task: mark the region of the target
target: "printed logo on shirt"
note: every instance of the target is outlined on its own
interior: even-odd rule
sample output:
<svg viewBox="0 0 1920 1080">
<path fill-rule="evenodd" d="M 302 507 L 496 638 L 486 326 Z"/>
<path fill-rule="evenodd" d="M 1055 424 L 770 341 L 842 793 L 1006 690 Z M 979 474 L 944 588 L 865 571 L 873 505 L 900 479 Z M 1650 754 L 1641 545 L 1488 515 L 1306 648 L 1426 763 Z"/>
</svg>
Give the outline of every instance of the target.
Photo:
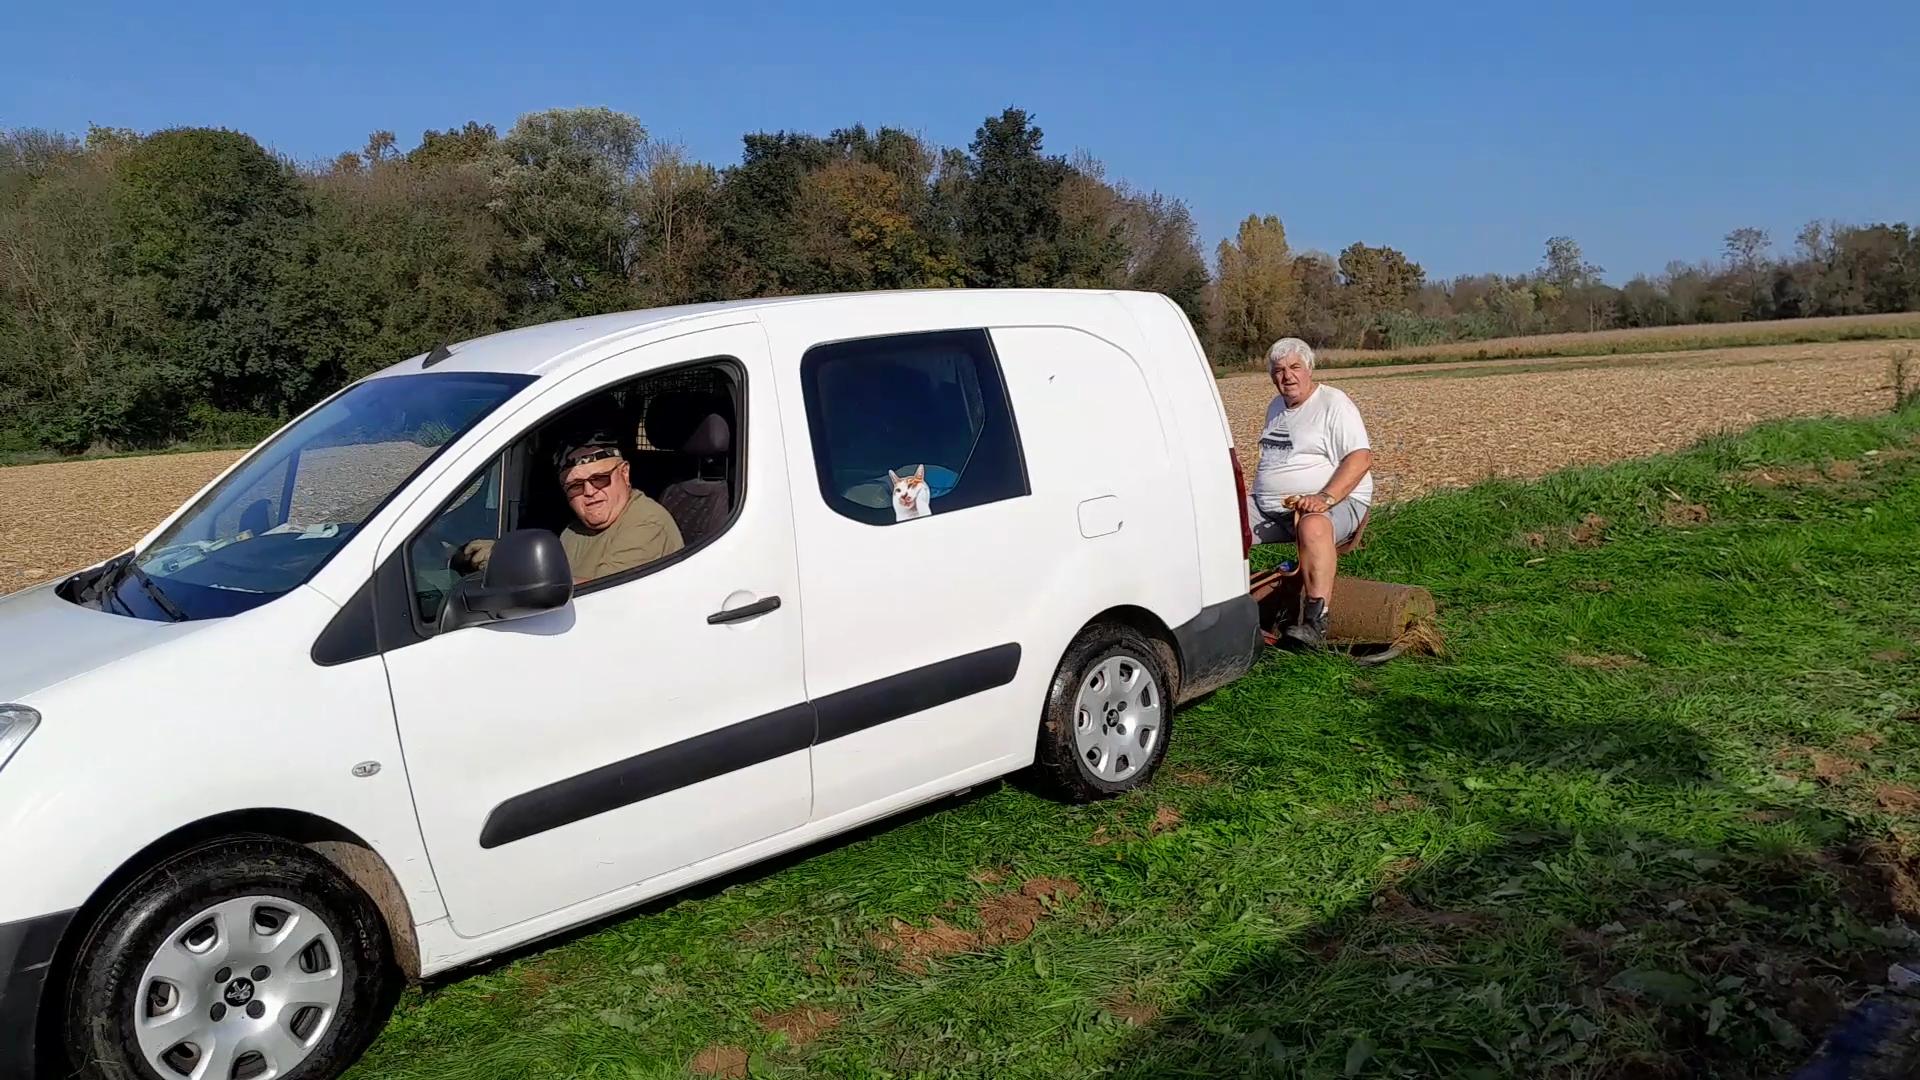
<svg viewBox="0 0 1920 1080">
<path fill-rule="evenodd" d="M 1283 419 L 1263 431 L 1259 442 L 1263 450 L 1270 449 L 1279 454 L 1290 456 L 1294 444 L 1290 432 L 1290 425 Z"/>
</svg>

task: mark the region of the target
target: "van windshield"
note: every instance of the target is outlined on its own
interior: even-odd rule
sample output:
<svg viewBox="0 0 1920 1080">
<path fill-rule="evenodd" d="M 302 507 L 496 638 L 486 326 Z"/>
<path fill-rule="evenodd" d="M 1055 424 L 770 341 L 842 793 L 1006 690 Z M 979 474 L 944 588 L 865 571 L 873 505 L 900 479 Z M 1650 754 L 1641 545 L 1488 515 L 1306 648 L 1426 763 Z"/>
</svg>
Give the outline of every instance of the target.
<svg viewBox="0 0 1920 1080">
<path fill-rule="evenodd" d="M 206 493 L 134 559 L 115 565 L 91 592 L 101 608 L 143 618 L 174 621 L 227 616 L 258 606 L 301 585 L 356 533 L 357 529 L 444 447 L 528 383 L 532 376 L 449 372 L 376 378 L 354 385 L 272 439 L 260 452 Z"/>
</svg>

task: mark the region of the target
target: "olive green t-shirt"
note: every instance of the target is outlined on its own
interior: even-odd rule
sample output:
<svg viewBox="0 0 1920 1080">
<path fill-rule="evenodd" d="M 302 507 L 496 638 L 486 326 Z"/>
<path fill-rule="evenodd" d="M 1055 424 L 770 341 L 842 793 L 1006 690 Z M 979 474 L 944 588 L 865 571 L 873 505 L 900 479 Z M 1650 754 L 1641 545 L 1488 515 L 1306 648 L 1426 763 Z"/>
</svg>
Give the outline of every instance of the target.
<svg viewBox="0 0 1920 1080">
<path fill-rule="evenodd" d="M 576 583 L 583 583 L 639 566 L 679 550 L 684 543 L 674 520 L 660 504 L 635 490 L 620 516 L 598 533 L 588 533 L 575 521 L 562 530 L 560 538 Z"/>
</svg>

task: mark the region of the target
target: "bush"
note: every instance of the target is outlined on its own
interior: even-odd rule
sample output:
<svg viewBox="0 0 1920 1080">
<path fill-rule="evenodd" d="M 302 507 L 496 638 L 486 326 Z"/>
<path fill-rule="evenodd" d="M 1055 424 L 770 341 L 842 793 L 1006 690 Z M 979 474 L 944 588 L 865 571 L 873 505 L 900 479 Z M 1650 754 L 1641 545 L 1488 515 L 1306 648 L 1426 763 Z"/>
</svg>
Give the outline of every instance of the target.
<svg viewBox="0 0 1920 1080">
<path fill-rule="evenodd" d="M 188 412 L 189 439 L 194 442 L 225 446 L 250 446 L 261 441 L 278 429 L 285 421 L 274 417 L 234 411 L 227 411 L 204 403 L 192 406 Z"/>
<path fill-rule="evenodd" d="M 85 452 L 100 442 L 103 436 L 103 417 L 93 403 L 77 401 L 38 410 L 37 414 L 30 414 L 28 433 L 37 448 L 50 449 L 62 455 L 77 455 Z"/>
</svg>

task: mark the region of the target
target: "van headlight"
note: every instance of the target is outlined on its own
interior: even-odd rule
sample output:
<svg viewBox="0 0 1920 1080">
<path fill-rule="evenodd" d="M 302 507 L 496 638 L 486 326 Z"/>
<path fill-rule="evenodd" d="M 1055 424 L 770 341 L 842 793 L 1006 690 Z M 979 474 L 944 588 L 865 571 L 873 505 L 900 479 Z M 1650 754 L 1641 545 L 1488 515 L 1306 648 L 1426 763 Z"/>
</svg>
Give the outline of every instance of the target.
<svg viewBox="0 0 1920 1080">
<path fill-rule="evenodd" d="M 13 755 L 37 726 L 42 715 L 34 708 L 15 704 L 0 704 L 0 769 L 4 767 Z"/>
</svg>

